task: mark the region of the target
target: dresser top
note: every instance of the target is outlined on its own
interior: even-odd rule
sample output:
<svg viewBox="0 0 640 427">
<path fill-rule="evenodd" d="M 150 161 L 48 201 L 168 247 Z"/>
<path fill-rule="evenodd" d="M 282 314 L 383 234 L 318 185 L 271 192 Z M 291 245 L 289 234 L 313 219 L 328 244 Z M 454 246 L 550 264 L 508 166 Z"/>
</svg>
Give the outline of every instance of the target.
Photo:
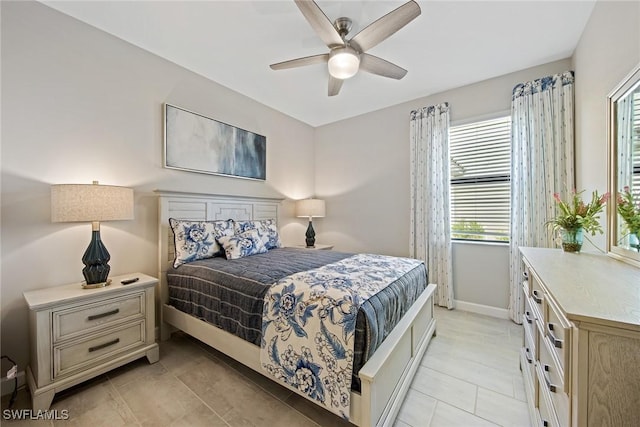
<svg viewBox="0 0 640 427">
<path fill-rule="evenodd" d="M 24 292 L 23 295 L 28 305 L 31 310 L 40 310 L 72 301 L 80 301 L 104 297 L 130 291 L 155 285 L 158 282 L 156 278 L 140 273 L 130 273 L 130 274 L 108 277 L 112 281 L 111 285 L 100 288 L 92 289 L 83 289 L 81 283 L 77 283 L 59 286 L 50 287 L 31 291 Z M 139 280 L 133 283 L 125 285 L 121 284 L 122 279 L 138 278 Z"/>
<path fill-rule="evenodd" d="M 569 320 L 587 322 L 636 329 L 640 328 L 640 269 L 616 260 L 603 254 L 589 253 L 566 253 L 559 249 L 534 248 L 524 247 L 519 249 L 527 262 L 566 315 Z"/>
</svg>

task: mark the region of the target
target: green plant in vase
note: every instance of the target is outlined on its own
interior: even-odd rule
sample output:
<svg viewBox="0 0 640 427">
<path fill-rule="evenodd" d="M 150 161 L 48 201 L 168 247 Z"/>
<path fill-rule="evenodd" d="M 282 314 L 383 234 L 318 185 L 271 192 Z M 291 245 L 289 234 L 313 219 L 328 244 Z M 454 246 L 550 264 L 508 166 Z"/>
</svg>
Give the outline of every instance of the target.
<svg viewBox="0 0 640 427">
<path fill-rule="evenodd" d="M 553 194 L 558 207 L 559 214 L 554 219 L 550 220 L 547 224 L 552 226 L 554 231 L 560 231 L 562 239 L 562 247 L 565 252 L 578 252 L 581 250 L 583 233 L 588 232 L 593 236 L 598 232 L 602 234 L 603 230 L 599 222 L 599 216 L 609 198 L 609 192 L 599 196 L 597 191 L 593 191 L 590 203 L 585 203 L 582 199 L 581 195 L 584 191 L 577 192 L 574 190 L 571 194 L 571 199 L 567 202 L 563 201 L 558 193 Z"/>
<path fill-rule="evenodd" d="M 639 251 L 640 251 L 640 243 L 638 243 L 638 239 L 640 236 L 640 201 L 637 205 L 634 199 L 634 195 L 628 186 L 625 186 L 623 192 L 619 192 L 617 196 L 617 210 L 619 215 L 621 216 L 625 223 L 626 230 L 631 238 L 629 239 L 635 242 L 630 242 L 630 246 Z"/>
</svg>

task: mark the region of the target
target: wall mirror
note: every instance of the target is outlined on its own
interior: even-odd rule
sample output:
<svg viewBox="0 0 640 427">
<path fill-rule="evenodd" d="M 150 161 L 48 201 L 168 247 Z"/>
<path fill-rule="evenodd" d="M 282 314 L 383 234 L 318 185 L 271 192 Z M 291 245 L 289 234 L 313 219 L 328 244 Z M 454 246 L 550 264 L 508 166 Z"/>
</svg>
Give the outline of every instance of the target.
<svg viewBox="0 0 640 427">
<path fill-rule="evenodd" d="M 637 220 L 629 220 L 629 215 L 621 215 L 619 209 L 621 202 L 616 196 L 628 189 L 633 200 L 636 215 L 640 215 L 640 144 L 640 63 L 614 90 L 608 97 L 608 120 L 609 190 L 611 194 L 611 200 L 608 211 L 608 249 L 609 255 L 640 267 L 640 228 Z"/>
</svg>

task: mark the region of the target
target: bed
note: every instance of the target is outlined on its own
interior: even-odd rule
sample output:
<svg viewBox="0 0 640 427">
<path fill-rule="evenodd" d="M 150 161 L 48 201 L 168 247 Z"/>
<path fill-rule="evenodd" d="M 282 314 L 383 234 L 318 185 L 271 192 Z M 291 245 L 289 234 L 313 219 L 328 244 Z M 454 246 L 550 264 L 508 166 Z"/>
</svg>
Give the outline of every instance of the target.
<svg viewBox="0 0 640 427">
<path fill-rule="evenodd" d="M 262 368 L 260 357 L 260 348 L 253 339 L 229 332 L 200 319 L 201 315 L 192 315 L 175 307 L 175 286 L 171 286 L 174 297 L 171 305 L 167 275 L 175 273 L 173 266 L 175 251 L 173 244 L 173 233 L 169 224 L 169 218 L 197 221 L 208 221 L 232 219 L 237 221 L 278 219 L 282 199 L 228 196 L 162 191 L 157 191 L 159 198 L 159 248 L 161 315 L 160 333 L 163 340 L 169 338 L 172 331 L 178 329 L 202 341 L 271 379 Z M 349 421 L 359 426 L 392 425 L 420 361 L 435 331 L 436 324 L 433 315 L 433 293 L 436 285 L 426 283 L 424 288 L 374 352 L 363 365 L 353 364 L 357 377 L 350 392 Z M 328 263 L 344 258 L 343 254 L 322 251 L 315 254 L 313 258 L 326 258 Z M 289 258 L 297 256 L 293 249 L 284 248 L 271 251 L 274 256 Z M 301 249 L 300 260 L 310 260 L 310 251 Z"/>
</svg>

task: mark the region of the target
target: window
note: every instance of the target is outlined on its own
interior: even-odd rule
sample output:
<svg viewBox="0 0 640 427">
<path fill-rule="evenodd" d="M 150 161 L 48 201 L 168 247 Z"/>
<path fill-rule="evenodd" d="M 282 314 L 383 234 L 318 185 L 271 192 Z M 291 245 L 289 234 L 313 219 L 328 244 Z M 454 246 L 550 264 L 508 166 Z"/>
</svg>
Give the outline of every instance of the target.
<svg viewBox="0 0 640 427">
<path fill-rule="evenodd" d="M 451 184 L 451 239 L 486 241 L 508 241 L 510 228 L 510 169 L 511 143 L 510 136 L 511 120 L 508 116 L 457 126 L 452 126 L 450 130 Z"/>
</svg>

